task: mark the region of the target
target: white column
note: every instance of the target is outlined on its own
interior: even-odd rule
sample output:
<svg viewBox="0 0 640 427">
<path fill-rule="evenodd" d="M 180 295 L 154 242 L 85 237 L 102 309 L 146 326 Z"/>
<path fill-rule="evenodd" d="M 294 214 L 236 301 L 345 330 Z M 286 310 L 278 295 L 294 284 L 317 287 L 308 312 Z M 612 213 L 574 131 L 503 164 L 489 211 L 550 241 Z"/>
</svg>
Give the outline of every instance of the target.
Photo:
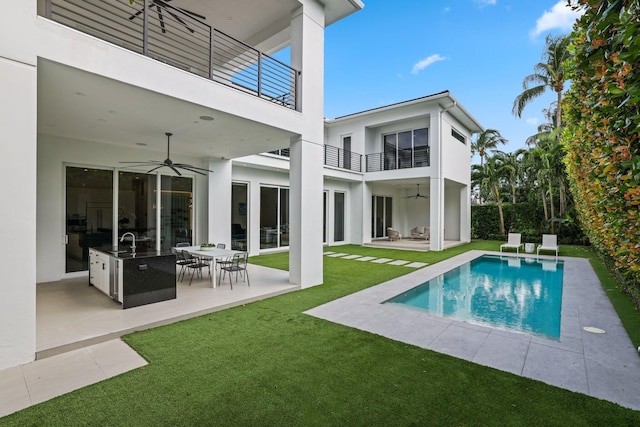
<svg viewBox="0 0 640 427">
<path fill-rule="evenodd" d="M 372 239 L 371 229 L 372 213 L 372 194 L 371 185 L 366 182 L 362 184 L 362 212 L 363 214 L 361 223 L 362 243 L 370 243 Z"/>
<path fill-rule="evenodd" d="M 430 209 L 431 213 L 430 218 L 430 251 L 440 251 L 443 249 L 444 231 L 444 180 L 437 178 L 431 178 L 430 183 Z"/>
<path fill-rule="evenodd" d="M 471 242 L 471 215 L 470 192 L 470 188 L 467 184 L 460 189 L 460 241 L 465 242 Z"/>
<path fill-rule="evenodd" d="M 430 250 L 435 251 L 442 251 L 444 244 L 444 182 L 442 164 L 442 114 L 440 107 L 431 116 L 430 124 L 431 124 L 430 137 L 431 141 L 430 160 L 430 164 L 433 171 L 433 175 L 430 180 Z"/>
<path fill-rule="evenodd" d="M 304 127 L 300 137 L 292 139 L 290 149 L 290 252 L 289 256 L 290 282 L 305 288 L 323 283 L 322 235 L 323 195 L 323 166 L 324 134 L 323 108 L 324 30 L 324 11 L 319 2 L 307 0 L 292 14 L 291 31 L 291 61 L 292 67 L 301 71 L 299 85 L 298 106 L 303 116 Z"/>
<path fill-rule="evenodd" d="M 0 370 L 33 361 L 36 350 L 36 259 L 37 139 L 37 76 L 35 46 L 35 31 L 36 2 L 20 2 L 3 2 L 3 12 L 0 16 L 0 91 L 0 121 L 2 153 L 6 167 L 0 169 L 0 199 L 4 205 L 0 212 L 0 234 L 6 244 L 0 249 L 0 269 L 2 276 L 0 283 L 0 361 Z M 64 236 L 59 235 L 61 247 Z"/>
<path fill-rule="evenodd" d="M 229 249 L 231 246 L 231 198 L 232 190 L 231 186 L 232 176 L 232 164 L 231 160 L 218 160 L 210 159 L 208 168 L 214 172 L 208 174 L 208 211 L 206 221 L 208 225 L 208 229 L 207 242 L 198 242 L 201 243 L 225 243 Z"/>
</svg>

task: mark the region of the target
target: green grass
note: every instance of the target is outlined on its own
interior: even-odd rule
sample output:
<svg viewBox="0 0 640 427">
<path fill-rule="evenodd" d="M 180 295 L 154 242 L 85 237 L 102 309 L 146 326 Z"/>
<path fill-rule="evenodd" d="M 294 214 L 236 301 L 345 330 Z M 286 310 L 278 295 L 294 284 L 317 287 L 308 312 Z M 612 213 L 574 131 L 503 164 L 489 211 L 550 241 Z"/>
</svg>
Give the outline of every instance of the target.
<svg viewBox="0 0 640 427">
<path fill-rule="evenodd" d="M 406 267 L 375 264 L 325 257 L 324 285 L 127 336 L 126 341 L 151 363 L 147 366 L 40 404 L 0 420 L 0 425 L 130 425 L 134 426 L 183 425 L 329 426 L 426 425 L 640 425 L 640 414 L 611 403 L 572 392 L 305 315 L 303 311 L 342 296 L 412 271 Z M 470 249 L 496 249 L 500 242 L 476 242 L 438 253 L 423 253 L 345 246 L 336 248 L 343 252 L 433 263 Z M 251 258 L 253 263 L 287 268 L 288 253 Z M 580 248 L 566 248 L 566 254 L 580 254 Z"/>
</svg>

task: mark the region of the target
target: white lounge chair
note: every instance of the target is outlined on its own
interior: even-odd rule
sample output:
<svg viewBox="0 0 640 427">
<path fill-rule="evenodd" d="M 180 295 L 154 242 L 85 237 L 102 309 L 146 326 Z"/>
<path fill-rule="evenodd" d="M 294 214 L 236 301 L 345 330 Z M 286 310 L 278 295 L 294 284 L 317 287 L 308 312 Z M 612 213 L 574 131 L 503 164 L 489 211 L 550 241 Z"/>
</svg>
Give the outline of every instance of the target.
<svg viewBox="0 0 640 427">
<path fill-rule="evenodd" d="M 387 232 L 388 240 L 390 241 L 401 240 L 402 237 L 401 236 L 399 232 L 391 227 L 389 227 L 387 228 Z"/>
<path fill-rule="evenodd" d="M 521 239 L 521 234 L 519 233 L 509 233 L 508 235 L 508 239 L 507 243 L 503 244 L 500 245 L 500 252 L 502 252 L 504 248 L 515 249 L 519 254 L 519 250 L 522 246 Z"/>
<path fill-rule="evenodd" d="M 546 251 L 554 251 L 556 255 L 556 259 L 558 257 L 559 249 L 557 242 L 557 235 L 549 234 L 542 234 L 542 244 L 538 245 L 537 254 L 539 255 L 541 250 Z"/>
<path fill-rule="evenodd" d="M 414 227 L 411 231 L 411 238 L 414 239 L 421 239 L 428 240 L 429 238 L 429 231 L 428 227 L 420 226 L 416 227 Z"/>
</svg>

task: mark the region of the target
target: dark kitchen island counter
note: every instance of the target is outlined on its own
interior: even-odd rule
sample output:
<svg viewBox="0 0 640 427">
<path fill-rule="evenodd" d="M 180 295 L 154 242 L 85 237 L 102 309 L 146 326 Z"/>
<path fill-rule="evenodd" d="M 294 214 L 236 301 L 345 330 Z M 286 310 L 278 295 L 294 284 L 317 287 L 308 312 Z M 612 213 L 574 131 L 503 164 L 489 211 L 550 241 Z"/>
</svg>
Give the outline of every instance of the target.
<svg viewBox="0 0 640 427">
<path fill-rule="evenodd" d="M 112 298 L 122 303 L 123 309 L 144 305 L 176 298 L 176 257 L 174 253 L 167 251 L 146 250 L 134 253 L 114 250 L 110 247 L 90 248 L 90 283 Z"/>
</svg>

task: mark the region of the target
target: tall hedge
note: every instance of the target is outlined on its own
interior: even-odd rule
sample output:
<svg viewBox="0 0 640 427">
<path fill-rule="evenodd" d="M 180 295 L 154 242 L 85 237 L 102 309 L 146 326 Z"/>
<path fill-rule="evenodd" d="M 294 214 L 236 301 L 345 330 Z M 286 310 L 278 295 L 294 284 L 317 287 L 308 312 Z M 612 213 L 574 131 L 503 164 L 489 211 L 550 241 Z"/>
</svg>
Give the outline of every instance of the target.
<svg viewBox="0 0 640 427">
<path fill-rule="evenodd" d="M 640 295 L 640 80 L 638 65 L 640 61 L 640 0 L 569 0 L 570 5 L 585 7 L 585 12 L 574 28 L 570 50 L 573 58 L 568 66 L 568 75 L 572 82 L 562 104 L 565 129 L 562 138 L 566 154 L 565 161 L 572 191 L 583 229 L 594 246 L 614 262 L 617 272 L 625 276 L 630 294 Z"/>
<path fill-rule="evenodd" d="M 520 233 L 524 242 L 540 243 L 542 234 L 550 233 L 550 223 L 544 217 L 543 209 L 540 203 L 528 202 L 522 202 L 514 204 L 505 203 L 503 207 L 505 222 L 505 227 L 508 232 Z M 471 231 L 473 239 L 490 240 L 506 240 L 506 236 L 500 234 L 498 208 L 496 204 L 488 204 L 486 205 L 472 205 L 471 210 Z M 572 215 L 566 215 L 565 219 L 556 223 L 556 232 L 560 244 L 585 244 L 585 238 L 578 224 L 571 220 Z"/>
</svg>

